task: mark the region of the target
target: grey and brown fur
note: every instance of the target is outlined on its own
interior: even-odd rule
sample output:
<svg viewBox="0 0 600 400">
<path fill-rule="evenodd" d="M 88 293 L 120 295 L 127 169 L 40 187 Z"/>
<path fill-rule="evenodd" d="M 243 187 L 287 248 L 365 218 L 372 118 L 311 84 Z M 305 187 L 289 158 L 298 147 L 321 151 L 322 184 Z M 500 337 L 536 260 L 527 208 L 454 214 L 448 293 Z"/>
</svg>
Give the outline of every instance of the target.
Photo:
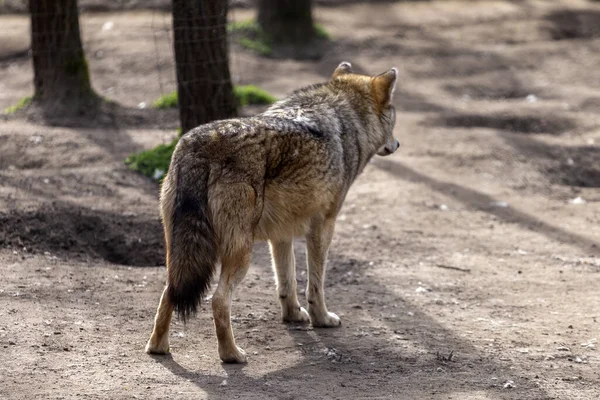
<svg viewBox="0 0 600 400">
<path fill-rule="evenodd" d="M 175 309 L 184 320 L 194 313 L 219 263 L 221 267 L 219 282 L 211 300 L 220 358 L 225 362 L 246 362 L 245 352 L 236 346 L 230 320 L 231 294 L 247 273 L 254 241 L 269 240 L 284 322 L 311 322 L 314 327 L 335 327 L 341 325 L 338 316 L 328 311 L 324 300 L 324 282 L 327 253 L 333 236 L 335 220 L 351 185 L 373 155 L 391 155 L 399 146 L 393 135 L 395 112 L 391 99 L 397 76 L 395 68 L 375 77 L 354 74 L 349 62 L 339 64 L 328 82 L 300 89 L 256 117 L 216 121 L 193 129 L 181 138 L 174 152 L 170 168 L 162 186 L 160 203 L 166 241 L 167 282 L 158 307 L 153 331 L 146 348 L 147 353 L 165 354 L 169 352 L 168 332 L 172 314 Z M 300 306 L 296 292 L 295 264 L 292 241 L 299 236 L 306 236 L 308 269 L 307 310 Z"/>
</svg>

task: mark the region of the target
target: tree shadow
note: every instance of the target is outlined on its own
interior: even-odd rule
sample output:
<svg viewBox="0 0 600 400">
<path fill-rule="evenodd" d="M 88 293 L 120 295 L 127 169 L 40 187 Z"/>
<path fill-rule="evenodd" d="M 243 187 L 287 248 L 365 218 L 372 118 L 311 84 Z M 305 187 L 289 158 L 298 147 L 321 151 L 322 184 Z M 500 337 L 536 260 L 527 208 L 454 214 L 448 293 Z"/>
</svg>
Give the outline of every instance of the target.
<svg viewBox="0 0 600 400">
<path fill-rule="evenodd" d="M 161 222 L 158 217 L 152 218 L 145 216 L 127 215 L 93 209 L 55 201 L 49 205 L 43 205 L 37 209 L 29 211 L 14 210 L 4 213 L 0 211 L 0 247 L 15 249 L 27 248 L 29 253 L 37 254 L 49 253 L 77 260 L 99 258 L 114 264 L 136 266 L 157 266 L 164 265 L 164 245 Z"/>
<path fill-rule="evenodd" d="M 198 371 L 183 365 L 170 356 L 152 358 L 174 375 L 193 383 L 211 399 L 229 399 L 233 398 L 266 399 L 329 398 L 335 399 L 382 398 L 429 398 L 552 399 L 550 395 L 535 382 L 534 373 L 520 368 L 517 361 L 498 359 L 498 354 L 474 346 L 465 335 L 451 330 L 394 289 L 395 284 L 383 278 L 374 278 L 370 272 L 373 268 L 368 260 L 349 258 L 342 253 L 335 251 L 330 254 L 326 294 L 332 309 L 344 314 L 342 327 L 337 329 L 314 329 L 309 326 L 285 325 L 256 321 L 257 336 L 288 335 L 292 346 L 275 349 L 260 349 L 262 360 L 251 356 L 248 365 L 222 365 L 225 377 L 217 372 Z M 252 265 L 261 269 L 261 275 L 271 274 L 267 246 L 256 246 Z M 278 359 L 292 356 L 298 359 L 297 363 L 261 375 L 259 371 L 265 367 L 264 358 L 268 357 L 269 368 L 279 365 Z M 305 255 L 303 246 L 296 246 L 296 261 L 300 273 Z M 347 280 L 348 271 L 368 283 L 364 286 Z M 518 389 L 506 390 L 503 386 L 507 380 L 516 380 Z M 307 282 L 299 275 L 298 284 L 300 288 Z M 269 308 L 278 308 L 274 295 Z M 338 290 L 350 284 L 351 291 Z M 242 328 L 234 323 L 234 331 L 240 332 Z M 258 339 L 255 343 L 265 343 Z"/>
<path fill-rule="evenodd" d="M 142 146 L 134 142 L 131 136 L 126 130 L 132 129 L 139 130 L 145 129 L 172 130 L 174 135 L 179 125 L 179 117 L 177 109 L 140 109 L 123 106 L 117 103 L 101 100 L 101 104 L 97 108 L 81 114 L 54 114 L 34 103 L 25 109 L 18 111 L 7 119 L 24 119 L 31 123 L 54 127 L 61 127 L 74 129 L 81 136 L 95 145 L 103 149 L 116 160 L 123 161 L 127 155 L 143 150 Z"/>
<path fill-rule="evenodd" d="M 543 221 L 535 217 L 511 207 L 494 207 L 493 203 L 497 200 L 492 197 L 478 191 L 456 184 L 439 180 L 416 171 L 396 161 L 382 160 L 377 160 L 374 165 L 400 179 L 425 184 L 433 190 L 452 197 L 469 207 L 494 215 L 506 222 L 518 224 L 526 228 L 543 235 L 550 239 L 577 247 L 586 254 L 600 256 L 600 246 L 598 242 L 583 235 L 571 232 Z"/>
<path fill-rule="evenodd" d="M 536 134 L 543 133 L 559 135 L 575 128 L 575 123 L 571 120 L 567 118 L 550 115 L 537 116 L 527 115 L 517 115 L 505 113 L 497 114 L 476 114 L 454 113 L 429 120 L 434 124 L 441 126 L 465 128 L 471 128 L 475 127 L 496 129 L 527 134 Z"/>
<path fill-rule="evenodd" d="M 600 12 L 596 9 L 586 9 L 578 10 L 564 9 L 554 11 L 548 14 L 546 19 L 551 25 L 547 28 L 550 35 L 553 40 L 594 39 L 600 37 Z"/>
<path fill-rule="evenodd" d="M 251 358 L 247 366 L 221 364 L 227 378 L 216 374 L 192 370 L 182 365 L 170 356 L 156 356 L 152 358 L 173 374 L 193 383 L 212 399 L 247 398 L 268 399 L 327 398 L 345 399 L 350 398 L 448 398 L 455 395 L 468 397 L 472 395 L 483 398 L 504 399 L 525 398 L 546 399 L 551 397 L 512 362 L 500 361 L 492 354 L 484 352 L 442 325 L 409 301 L 391 290 L 388 284 L 372 277 L 367 288 L 353 286 L 354 299 L 349 300 L 347 292 L 343 294 L 327 291 L 337 309 L 347 313 L 343 327 L 336 329 L 313 329 L 308 326 L 287 326 L 276 330 L 275 334 L 288 334 L 294 346 L 267 352 L 269 357 L 276 361 L 278 351 L 293 353 L 301 359 L 294 365 L 258 376 L 254 370 L 257 360 Z M 518 391 L 509 392 L 503 389 L 504 381 L 519 378 Z M 330 275 L 331 286 L 341 287 L 343 274 L 335 273 Z M 343 265 L 351 260 L 338 253 L 331 258 L 334 263 Z M 353 260 L 366 267 L 360 269 L 364 275 L 370 268 L 366 260 Z M 381 311 L 390 315 L 382 320 L 375 317 Z M 392 304 L 402 305 L 392 315 Z M 368 304 L 358 309 L 351 303 L 364 303 Z"/>
<path fill-rule="evenodd" d="M 574 187 L 589 188 L 600 188 L 600 165 L 598 161 L 599 147 L 594 145 L 578 146 L 571 146 L 551 145 L 527 136 L 505 134 L 500 136 L 503 141 L 529 161 L 535 161 L 534 166 L 553 183 Z"/>
<path fill-rule="evenodd" d="M 150 108 L 141 109 L 125 106 L 115 102 L 102 100 L 101 105 L 95 110 L 79 115 L 55 115 L 43 113 L 31 116 L 32 120 L 46 124 L 50 126 L 90 129 L 99 128 L 105 128 L 116 131 L 129 128 L 138 129 L 170 129 L 175 130 L 179 125 L 179 116 L 177 108 L 160 109 Z"/>
<path fill-rule="evenodd" d="M 30 57 L 29 53 L 31 48 L 27 48 L 18 50 L 0 51 L 0 63 L 8 62 L 12 62 L 26 59 Z"/>
<path fill-rule="evenodd" d="M 44 160 L 31 160 L 28 164 L 22 165 L 21 169 L 37 169 L 42 172 L 38 175 L 32 174 L 20 174 L 19 170 L 11 171 L 0 171 L 0 187 L 11 188 L 17 191 L 23 191 L 32 195 L 25 199 L 38 203 L 51 202 L 57 202 L 76 207 L 80 205 L 75 198 L 83 198 L 91 195 L 100 199 L 109 204 L 123 200 L 119 196 L 119 189 L 134 189 L 157 200 L 159 193 L 159 187 L 156 182 L 124 166 L 111 170 L 109 174 L 105 171 L 99 172 L 92 169 L 89 173 L 69 170 L 61 171 L 62 167 L 58 168 L 60 172 L 56 173 L 56 168 L 50 175 L 45 169 Z M 112 157 L 121 164 L 124 160 L 123 149 L 117 154 L 112 153 Z M 5 200 L 7 204 L 16 206 L 15 200 L 10 194 Z M 104 175 L 99 179 L 98 174 Z M 129 154 L 127 149 L 125 154 Z"/>
</svg>

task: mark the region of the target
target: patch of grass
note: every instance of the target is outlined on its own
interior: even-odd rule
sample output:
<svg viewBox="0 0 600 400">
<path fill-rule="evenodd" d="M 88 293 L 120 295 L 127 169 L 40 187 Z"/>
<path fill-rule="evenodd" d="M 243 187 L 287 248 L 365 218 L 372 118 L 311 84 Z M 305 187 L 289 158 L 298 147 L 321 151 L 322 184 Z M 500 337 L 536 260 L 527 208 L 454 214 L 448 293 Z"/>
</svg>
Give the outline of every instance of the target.
<svg viewBox="0 0 600 400">
<path fill-rule="evenodd" d="M 240 106 L 255 105 L 266 105 L 274 103 L 277 99 L 266 91 L 254 85 L 239 85 L 234 87 L 234 95 L 237 101 Z M 153 107 L 160 109 L 177 107 L 178 103 L 178 97 L 177 90 L 173 92 L 162 96 L 153 103 Z"/>
<path fill-rule="evenodd" d="M 251 32 L 257 34 L 263 32 L 259 25 L 257 21 L 253 20 L 246 20 L 244 21 L 233 21 L 228 23 L 227 28 L 227 33 L 234 33 L 241 32 L 246 33 Z"/>
<path fill-rule="evenodd" d="M 264 90 L 254 85 L 243 85 L 239 86 L 234 86 L 234 94 L 237 101 L 240 106 L 253 105 L 268 105 L 273 103 L 278 100 L 273 96 Z"/>
<path fill-rule="evenodd" d="M 144 151 L 128 156 L 125 162 L 132 170 L 137 171 L 155 180 L 160 181 L 165 175 L 169 167 L 172 155 L 179 138 L 178 138 L 167 144 L 161 144 L 150 150 Z"/>
<path fill-rule="evenodd" d="M 4 111 L 5 114 L 13 114 L 22 109 L 30 105 L 33 101 L 33 97 L 31 96 L 26 96 L 20 100 L 14 105 L 7 108 Z"/>
<path fill-rule="evenodd" d="M 324 27 L 323 25 L 319 23 L 314 23 L 314 28 L 315 34 L 318 39 L 329 40 L 331 39 L 331 35 L 329 33 Z"/>
<path fill-rule="evenodd" d="M 153 107 L 158 109 L 173 108 L 177 107 L 178 103 L 178 96 L 177 91 L 174 91 L 168 94 L 164 95 L 163 95 L 156 100 L 153 104 Z"/>
<path fill-rule="evenodd" d="M 264 56 L 270 56 L 273 52 L 273 40 L 266 34 L 255 20 L 246 20 L 244 21 L 238 21 L 230 22 L 227 26 L 227 31 L 231 34 L 233 34 L 236 41 L 243 47 Z M 330 40 L 331 36 L 321 23 L 314 23 L 314 29 L 315 35 L 317 39 L 326 40 Z"/>
<path fill-rule="evenodd" d="M 238 43 L 243 47 L 247 49 L 255 52 L 262 56 L 267 56 L 271 55 L 273 51 L 271 43 L 269 41 L 262 39 L 253 39 L 246 37 L 242 37 L 238 39 Z"/>
<path fill-rule="evenodd" d="M 243 21 L 238 21 L 230 22 L 227 26 L 227 31 L 232 34 L 237 38 L 237 42 L 243 47 L 264 56 L 269 56 L 272 52 L 272 42 L 264 32 L 258 23 L 254 20 L 247 20 Z"/>
</svg>

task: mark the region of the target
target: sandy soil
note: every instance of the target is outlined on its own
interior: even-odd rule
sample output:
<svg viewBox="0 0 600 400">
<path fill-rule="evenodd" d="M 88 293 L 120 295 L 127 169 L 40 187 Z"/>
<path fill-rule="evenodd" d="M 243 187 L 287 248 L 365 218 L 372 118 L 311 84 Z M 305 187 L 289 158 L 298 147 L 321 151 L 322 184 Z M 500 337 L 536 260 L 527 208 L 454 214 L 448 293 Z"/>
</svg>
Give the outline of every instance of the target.
<svg viewBox="0 0 600 400">
<path fill-rule="evenodd" d="M 178 115 L 136 108 L 175 88 L 168 32 L 169 15 L 158 11 L 83 15 L 82 26 L 95 89 L 119 103 L 125 111 L 105 123 L 52 126 L 17 118 L 0 121 L 0 275 L 0 397 L 14 399 L 53 398 L 360 399 L 596 399 L 600 394 L 600 294 L 600 32 L 600 3 L 579 0 L 548 2 L 424 2 L 350 6 L 317 10 L 317 17 L 336 38 L 325 58 L 317 63 L 260 59 L 234 46 L 231 67 L 238 82 L 259 84 L 280 97 L 300 85 L 324 80 L 339 61 L 348 60 L 359 70 L 376 74 L 396 65 L 400 75 L 396 101 L 399 112 L 397 131 L 403 148 L 391 158 L 373 160 L 354 186 L 340 216 L 330 258 L 327 286 L 328 307 L 342 317 L 343 327 L 331 331 L 281 324 L 266 245 L 257 244 L 252 267 L 233 304 L 234 332 L 250 356 L 247 366 L 225 366 L 219 362 L 211 317 L 206 306 L 187 326 L 173 320 L 170 357 L 150 357 L 143 352 L 164 280 L 163 242 L 157 209 L 157 185 L 126 169 L 122 160 L 130 153 L 171 139 Z M 0 21 L 0 109 L 31 93 L 32 72 L 27 54 L 27 19 L 23 16 L 1 16 Z M 300 288 L 305 285 L 304 247 L 300 240 L 297 247 Z M 246 19 L 251 11 L 234 10 L 233 18 Z M 101 30 L 107 20 L 114 23 L 112 30 Z"/>
</svg>

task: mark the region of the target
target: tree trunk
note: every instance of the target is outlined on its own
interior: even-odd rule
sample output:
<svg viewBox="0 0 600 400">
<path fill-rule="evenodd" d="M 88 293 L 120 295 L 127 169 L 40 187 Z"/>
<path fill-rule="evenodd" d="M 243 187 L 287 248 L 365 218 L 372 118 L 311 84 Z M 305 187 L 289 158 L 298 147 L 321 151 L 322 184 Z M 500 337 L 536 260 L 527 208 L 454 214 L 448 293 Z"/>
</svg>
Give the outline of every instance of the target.
<svg viewBox="0 0 600 400">
<path fill-rule="evenodd" d="M 281 44 L 304 45 L 310 43 L 315 37 L 312 14 L 312 0 L 259 0 L 258 5 L 258 22 L 262 29 L 275 44 Z"/>
<path fill-rule="evenodd" d="M 319 59 L 323 54 L 324 50 L 322 41 L 317 39 L 312 13 L 312 0 L 258 0 L 258 24 L 271 46 L 271 56 L 276 57 L 303 59 Z"/>
<path fill-rule="evenodd" d="M 175 55 L 181 128 L 184 133 L 197 126 L 211 121 L 235 116 L 236 108 L 229 68 L 226 24 L 227 20 L 228 0 L 173 0 L 173 22 Z"/>
<path fill-rule="evenodd" d="M 47 109 L 84 110 L 97 99 L 91 86 L 88 68 L 83 49 L 80 34 L 77 0 L 29 0 L 29 7 L 31 18 L 31 44 L 34 74 L 34 99 Z"/>
</svg>

